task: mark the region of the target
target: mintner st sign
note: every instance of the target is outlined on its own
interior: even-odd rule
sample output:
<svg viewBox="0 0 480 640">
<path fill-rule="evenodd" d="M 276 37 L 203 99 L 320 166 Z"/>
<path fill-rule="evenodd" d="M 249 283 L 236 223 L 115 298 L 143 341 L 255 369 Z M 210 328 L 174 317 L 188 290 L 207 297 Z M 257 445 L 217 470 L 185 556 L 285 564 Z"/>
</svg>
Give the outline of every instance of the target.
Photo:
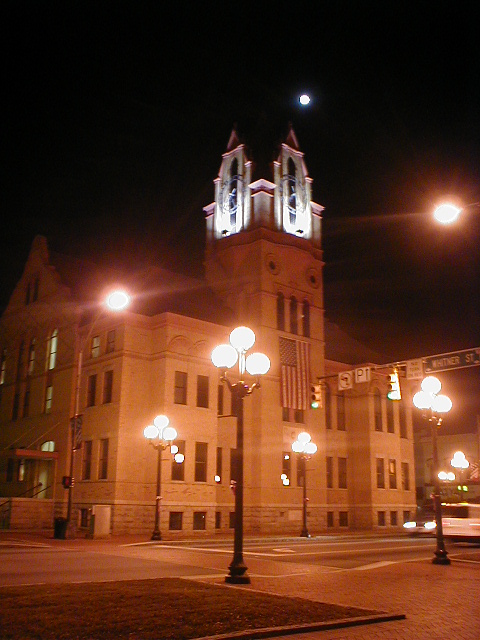
<svg viewBox="0 0 480 640">
<path fill-rule="evenodd" d="M 480 348 L 476 348 L 455 352 L 428 357 L 424 359 L 424 369 L 425 373 L 431 373 L 463 368 L 480 365 Z"/>
</svg>

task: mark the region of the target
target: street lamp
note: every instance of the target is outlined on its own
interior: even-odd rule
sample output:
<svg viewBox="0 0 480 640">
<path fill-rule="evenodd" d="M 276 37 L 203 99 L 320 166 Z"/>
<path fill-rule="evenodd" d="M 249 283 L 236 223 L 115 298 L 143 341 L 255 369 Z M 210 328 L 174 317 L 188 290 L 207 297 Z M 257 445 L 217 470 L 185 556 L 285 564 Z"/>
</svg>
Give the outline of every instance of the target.
<svg viewBox="0 0 480 640">
<path fill-rule="evenodd" d="M 437 206 L 434 210 L 433 214 L 435 219 L 442 224 L 450 224 L 456 221 L 459 217 L 462 212 L 467 208 L 473 207 L 479 205 L 480 202 L 471 203 L 462 207 L 455 204 L 451 202 L 446 202 Z"/>
<path fill-rule="evenodd" d="M 80 445 L 78 441 L 80 439 L 81 427 L 80 402 L 80 389 L 83 360 L 83 352 L 97 322 L 104 313 L 108 310 L 116 312 L 122 311 L 130 304 L 131 298 L 124 290 L 115 290 L 106 296 L 103 304 L 94 319 L 86 336 L 82 342 L 78 352 L 74 406 L 74 417 L 70 420 L 71 434 L 71 443 L 69 475 L 66 480 L 68 490 L 67 509 L 67 516 L 65 522 L 65 532 L 70 523 L 73 498 L 73 494 L 74 478 L 73 478 L 75 454 Z"/>
<path fill-rule="evenodd" d="M 270 359 L 263 353 L 252 353 L 246 357 L 246 352 L 255 344 L 255 333 L 247 327 L 242 326 L 233 330 L 230 335 L 230 344 L 223 344 L 218 346 L 212 351 L 211 358 L 214 365 L 222 370 L 221 381 L 226 383 L 232 395 L 232 401 L 237 419 L 237 445 L 234 452 L 236 467 L 236 482 L 234 486 L 235 498 L 234 547 L 234 553 L 225 582 L 232 584 L 250 584 L 250 578 L 247 574 L 247 568 L 243 559 L 243 468 L 244 446 L 243 419 L 243 399 L 260 386 L 260 375 L 267 373 L 270 367 Z M 227 378 L 226 370 L 234 366 L 238 360 L 239 366 L 239 382 L 233 383 Z M 245 383 L 244 378 L 245 371 L 258 378 L 251 386 Z"/>
<path fill-rule="evenodd" d="M 442 515 L 440 491 L 438 454 L 437 435 L 437 429 L 442 424 L 443 418 L 438 415 L 448 412 L 452 407 L 452 403 L 449 397 L 445 395 L 439 394 L 441 387 L 440 381 L 434 376 L 428 376 L 422 380 L 421 387 L 422 390 L 416 393 L 413 398 L 413 402 L 414 406 L 424 411 L 424 418 L 428 419 L 431 427 L 432 439 L 434 500 L 436 527 L 436 540 L 437 544 L 432 563 L 446 565 L 450 564 L 450 559 L 448 558 L 443 536 Z"/>
<path fill-rule="evenodd" d="M 161 491 L 161 473 L 162 453 L 169 446 L 176 462 L 180 464 L 184 461 L 184 455 L 178 452 L 178 447 L 172 443 L 177 437 L 177 432 L 174 427 L 169 426 L 169 420 L 167 416 L 163 415 L 157 415 L 154 419 L 152 424 L 147 426 L 144 430 L 144 436 L 157 452 L 157 469 L 156 492 L 155 517 L 155 522 L 151 540 L 161 540 L 160 521 Z"/>
<path fill-rule="evenodd" d="M 462 490 L 466 490 L 463 485 L 463 478 L 464 472 L 468 469 L 470 465 L 463 452 L 461 451 L 456 451 L 450 463 L 452 467 L 458 471 L 458 481 L 457 488 L 459 492 L 460 496 L 462 496 Z"/>
<path fill-rule="evenodd" d="M 292 451 L 298 455 L 301 466 L 301 471 L 303 479 L 303 526 L 299 537 L 310 537 L 307 526 L 307 504 L 308 500 L 307 495 L 307 486 L 306 463 L 317 450 L 317 445 L 311 441 L 311 437 L 309 433 L 303 432 L 298 435 L 296 440 L 292 443 Z"/>
</svg>

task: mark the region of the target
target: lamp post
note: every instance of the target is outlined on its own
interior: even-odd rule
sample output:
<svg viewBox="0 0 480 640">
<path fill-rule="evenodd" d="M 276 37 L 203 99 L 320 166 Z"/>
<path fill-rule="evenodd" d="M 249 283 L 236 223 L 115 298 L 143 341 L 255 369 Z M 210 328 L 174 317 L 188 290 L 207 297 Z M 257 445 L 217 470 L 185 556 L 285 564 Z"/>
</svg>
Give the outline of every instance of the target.
<svg viewBox="0 0 480 640">
<path fill-rule="evenodd" d="M 116 312 L 124 310 L 130 303 L 131 298 L 125 291 L 117 290 L 109 294 L 105 299 L 96 316 L 92 322 L 89 330 L 79 349 L 78 354 L 76 378 L 74 406 L 74 417 L 70 420 L 71 434 L 71 444 L 69 474 L 67 481 L 68 496 L 67 501 L 67 515 L 65 523 L 66 528 L 69 526 L 71 519 L 74 480 L 73 476 L 74 468 L 75 453 L 79 445 L 78 442 L 81 424 L 80 407 L 80 389 L 83 360 L 83 352 L 97 322 L 104 313 L 108 310 Z"/>
<path fill-rule="evenodd" d="M 413 402 L 414 406 L 424 411 L 424 416 L 429 422 L 431 427 L 432 439 L 433 475 L 435 518 L 436 522 L 436 542 L 437 544 L 432 562 L 436 564 L 448 565 L 450 563 L 445 546 L 443 534 L 439 471 L 437 436 L 437 429 L 442 424 L 443 418 L 437 414 L 447 413 L 452 408 L 452 403 L 449 397 L 444 395 L 439 394 L 441 387 L 440 381 L 434 376 L 428 376 L 422 380 L 421 387 L 422 390 L 416 393 L 413 398 Z"/>
<path fill-rule="evenodd" d="M 267 373 L 270 367 L 270 359 L 263 353 L 252 353 L 246 356 L 247 351 L 255 344 L 255 333 L 247 327 L 241 326 L 233 330 L 230 335 L 230 344 L 223 344 L 216 347 L 212 352 L 211 356 L 213 364 L 222 370 L 221 381 L 226 383 L 232 395 L 232 401 L 237 419 L 237 445 L 235 451 L 236 473 L 234 489 L 235 493 L 234 550 L 233 559 L 229 566 L 229 575 L 226 576 L 225 581 L 231 584 L 250 584 L 250 578 L 247 574 L 247 568 L 243 559 L 243 468 L 244 448 L 243 399 L 260 386 L 260 375 Z M 239 380 L 233 384 L 227 377 L 226 370 L 234 366 L 238 360 L 239 366 Z M 244 380 L 245 371 L 258 378 L 250 387 Z"/>
<path fill-rule="evenodd" d="M 155 518 L 154 529 L 150 540 L 161 540 L 160 521 L 161 495 L 161 477 L 162 455 L 163 451 L 169 447 L 177 463 L 182 463 L 184 459 L 184 455 L 178 452 L 178 447 L 172 443 L 177 437 L 177 432 L 174 427 L 169 426 L 169 420 L 167 416 L 163 415 L 159 415 L 154 418 L 153 424 L 147 426 L 144 430 L 144 436 L 157 452 L 157 470 L 156 489 Z"/>
<path fill-rule="evenodd" d="M 465 490 L 463 484 L 463 479 L 464 473 L 470 466 L 468 461 L 462 451 L 456 451 L 450 463 L 452 467 L 458 471 L 458 479 L 457 488 L 460 498 L 462 495 L 462 491 Z"/>
<path fill-rule="evenodd" d="M 311 437 L 309 433 L 303 432 L 298 435 L 296 440 L 292 443 L 292 451 L 297 454 L 298 454 L 303 478 L 303 526 L 299 537 L 310 537 L 307 526 L 307 505 L 308 501 L 307 494 L 307 484 L 306 463 L 317 450 L 317 445 L 311 441 Z"/>
</svg>

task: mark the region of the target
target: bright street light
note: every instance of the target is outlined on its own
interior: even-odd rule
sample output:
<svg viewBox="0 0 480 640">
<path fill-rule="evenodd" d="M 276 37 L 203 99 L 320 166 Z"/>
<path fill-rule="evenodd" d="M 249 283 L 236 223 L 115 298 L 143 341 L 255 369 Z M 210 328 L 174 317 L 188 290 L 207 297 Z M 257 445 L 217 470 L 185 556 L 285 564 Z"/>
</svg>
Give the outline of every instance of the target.
<svg viewBox="0 0 480 640">
<path fill-rule="evenodd" d="M 299 457 L 300 469 L 303 480 L 303 526 L 299 537 L 310 537 L 307 526 L 307 505 L 308 501 L 307 494 L 307 484 L 306 463 L 317 450 L 317 445 L 311 441 L 311 437 L 309 433 L 305 432 L 301 432 L 291 446 L 294 453 L 298 454 Z"/>
<path fill-rule="evenodd" d="M 443 203 L 435 208 L 434 213 L 434 218 L 439 222 L 443 224 L 449 224 L 457 220 L 462 210 L 462 209 L 451 203 Z"/>
</svg>

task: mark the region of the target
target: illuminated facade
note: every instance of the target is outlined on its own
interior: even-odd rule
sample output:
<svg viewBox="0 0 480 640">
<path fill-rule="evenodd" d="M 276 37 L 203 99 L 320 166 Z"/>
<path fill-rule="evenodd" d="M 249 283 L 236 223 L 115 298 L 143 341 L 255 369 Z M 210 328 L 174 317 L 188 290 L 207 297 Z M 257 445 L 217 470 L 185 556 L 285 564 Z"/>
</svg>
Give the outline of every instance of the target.
<svg viewBox="0 0 480 640">
<path fill-rule="evenodd" d="M 61 480 L 70 473 L 70 421 L 74 413 L 79 352 L 83 354 L 79 392 L 81 427 L 77 434 L 81 446 L 74 456 L 73 520 L 87 532 L 94 505 L 109 506 L 113 533 L 151 531 L 155 504 L 156 456 L 142 432 L 158 413 L 166 414 L 178 433 L 178 445 L 186 460 L 178 466 L 165 451 L 162 472 L 161 531 L 168 536 L 231 530 L 234 500 L 230 482 L 236 478 L 231 454 L 235 447 L 236 420 L 227 388 L 223 387 L 209 356 L 216 345 L 227 341 L 230 330 L 239 323 L 250 326 L 256 334 L 258 349 L 268 355 L 272 365 L 259 390 L 245 401 L 245 459 L 244 526 L 247 533 L 299 533 L 302 515 L 302 476 L 291 445 L 301 431 L 308 431 L 319 450 L 307 464 L 309 530 L 313 534 L 330 530 L 399 527 L 415 508 L 415 491 L 411 399 L 407 381 L 402 381 L 403 401 L 394 403 L 386 399 L 388 373 L 371 365 L 368 377 L 339 392 L 338 375 L 369 359 L 324 319 L 321 235 L 322 207 L 311 200 L 311 182 L 295 133 L 291 129 L 267 175 L 257 177 L 255 161 L 233 131 L 215 183 L 215 202 L 205 207 L 206 233 L 205 280 L 170 274 L 157 267 L 123 280 L 134 296 L 131 308 L 118 314 L 95 311 L 85 303 L 98 298 L 109 274 L 87 273 L 67 258 L 49 253 L 45 239 L 36 237 L 22 277 L 1 320 L 0 495 L 18 497 L 3 503 L 3 525 L 20 526 L 27 510 L 38 510 L 37 527 L 65 513 L 68 493 Z M 322 408 L 310 409 L 310 384 L 321 380 L 323 391 Z"/>
</svg>

